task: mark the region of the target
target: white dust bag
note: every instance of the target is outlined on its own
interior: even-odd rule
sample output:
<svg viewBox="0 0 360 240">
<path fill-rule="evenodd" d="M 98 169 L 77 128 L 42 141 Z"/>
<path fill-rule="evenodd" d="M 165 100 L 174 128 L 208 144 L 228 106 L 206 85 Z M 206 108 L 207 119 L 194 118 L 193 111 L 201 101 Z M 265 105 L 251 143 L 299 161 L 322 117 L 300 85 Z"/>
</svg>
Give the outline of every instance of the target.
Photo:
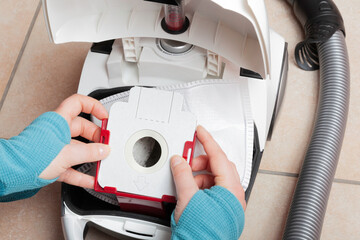
<svg viewBox="0 0 360 240">
<path fill-rule="evenodd" d="M 241 180 L 242 185 L 246 191 L 250 180 L 252 167 L 254 130 L 254 123 L 251 115 L 251 111 L 247 81 L 243 79 L 227 80 L 215 80 L 203 80 L 177 85 L 157 87 L 159 89 L 178 92 L 183 95 L 185 100 L 182 110 L 192 112 L 197 118 L 198 124 L 206 128 L 221 147 L 226 154 L 229 160 L 235 164 Z M 124 102 L 128 102 L 129 91 L 113 95 L 101 100 L 101 102 L 105 107 L 109 111 L 113 103 L 120 101 Z M 201 144 L 197 142 L 195 148 L 194 157 L 205 154 Z M 93 117 L 93 121 L 100 126 L 101 122 Z"/>
</svg>

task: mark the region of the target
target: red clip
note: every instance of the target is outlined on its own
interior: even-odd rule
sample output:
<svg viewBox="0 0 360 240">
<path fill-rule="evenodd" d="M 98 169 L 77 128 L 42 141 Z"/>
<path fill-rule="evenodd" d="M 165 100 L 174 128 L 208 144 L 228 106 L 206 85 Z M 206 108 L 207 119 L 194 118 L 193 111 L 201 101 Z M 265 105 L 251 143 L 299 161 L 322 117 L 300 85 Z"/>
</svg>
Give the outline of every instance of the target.
<svg viewBox="0 0 360 240">
<path fill-rule="evenodd" d="M 106 130 L 108 121 L 108 119 L 103 119 L 102 122 L 102 124 L 100 138 L 100 143 L 107 144 L 109 144 L 110 131 Z"/>
<path fill-rule="evenodd" d="M 100 137 L 100 143 L 107 144 L 109 144 L 110 131 L 106 130 L 108 121 L 108 119 L 103 119 L 102 122 Z M 100 161 L 98 161 L 97 164 L 96 174 L 95 178 L 94 187 L 95 191 L 101 192 L 103 190 L 98 183 L 98 174 L 100 166 Z"/>
<path fill-rule="evenodd" d="M 103 188 L 104 192 L 108 193 L 115 194 L 117 193 L 117 189 L 114 187 L 105 187 Z"/>
<path fill-rule="evenodd" d="M 189 141 L 185 142 L 183 154 L 183 158 L 187 160 L 188 161 L 190 166 L 191 166 L 192 161 L 194 153 L 197 132 L 194 133 L 194 137 L 193 141 Z M 188 155 L 189 151 L 191 151 L 190 155 L 190 159 L 188 159 Z"/>
</svg>

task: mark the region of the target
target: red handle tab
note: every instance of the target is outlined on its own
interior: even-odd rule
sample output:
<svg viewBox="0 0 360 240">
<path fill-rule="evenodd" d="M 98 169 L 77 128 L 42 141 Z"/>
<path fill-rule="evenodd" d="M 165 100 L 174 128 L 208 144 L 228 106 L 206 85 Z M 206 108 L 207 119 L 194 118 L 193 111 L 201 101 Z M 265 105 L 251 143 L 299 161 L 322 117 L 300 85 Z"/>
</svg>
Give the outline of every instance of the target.
<svg viewBox="0 0 360 240">
<path fill-rule="evenodd" d="M 108 121 L 108 119 L 103 119 L 102 122 L 100 137 L 100 143 L 107 144 L 109 144 L 110 131 L 106 130 Z M 98 176 L 100 165 L 100 161 L 98 161 L 97 164 L 96 174 L 95 178 L 94 187 L 95 191 L 101 192 L 102 190 L 102 189 L 98 183 Z"/>
<path fill-rule="evenodd" d="M 197 132 L 195 132 L 193 141 L 189 141 L 185 142 L 183 154 L 183 158 L 188 161 L 189 165 L 191 165 L 194 153 Z M 190 150 L 190 155 L 189 153 Z"/>
<path fill-rule="evenodd" d="M 107 144 L 109 144 L 110 132 L 111 131 L 106 130 L 108 121 L 108 119 L 104 119 L 103 118 L 102 123 L 100 138 L 100 143 Z"/>
</svg>

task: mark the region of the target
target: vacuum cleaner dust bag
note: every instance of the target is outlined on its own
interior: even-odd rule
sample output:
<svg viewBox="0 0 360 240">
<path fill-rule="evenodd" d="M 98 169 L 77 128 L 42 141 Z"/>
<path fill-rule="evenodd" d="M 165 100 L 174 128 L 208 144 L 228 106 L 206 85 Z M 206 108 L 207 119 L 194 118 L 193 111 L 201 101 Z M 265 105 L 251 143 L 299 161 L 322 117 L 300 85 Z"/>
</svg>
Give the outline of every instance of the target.
<svg viewBox="0 0 360 240">
<path fill-rule="evenodd" d="M 252 166 L 254 131 L 254 123 L 251 114 L 251 110 L 248 90 L 247 79 L 241 79 L 227 80 L 219 79 L 210 79 L 169 86 L 159 86 L 158 89 L 177 92 L 183 95 L 184 99 L 183 110 L 191 112 L 196 116 L 198 124 L 206 128 L 224 151 L 230 161 L 236 165 L 244 190 L 246 190 L 250 181 Z M 128 102 L 129 91 L 120 93 L 110 96 L 101 100 L 100 101 L 108 111 L 115 102 Z M 151 153 L 152 143 L 144 142 L 143 147 L 137 146 L 137 154 L 145 160 Z M 87 190 L 93 195 L 102 199 L 110 203 L 117 204 L 116 197 L 114 198 L 100 194 L 91 190 Z M 85 164 L 78 170 L 92 175 L 96 172 L 92 169 L 96 168 L 95 164 Z M 201 144 L 196 142 L 194 157 L 205 154 Z M 100 127 L 102 122 L 92 116 L 92 121 Z"/>
</svg>

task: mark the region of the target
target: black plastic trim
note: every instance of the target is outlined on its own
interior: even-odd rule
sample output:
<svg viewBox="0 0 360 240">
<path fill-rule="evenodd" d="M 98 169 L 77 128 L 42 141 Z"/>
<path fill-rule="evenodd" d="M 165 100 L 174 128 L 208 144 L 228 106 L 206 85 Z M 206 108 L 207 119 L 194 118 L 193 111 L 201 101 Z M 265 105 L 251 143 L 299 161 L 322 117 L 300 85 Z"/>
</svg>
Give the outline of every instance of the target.
<svg viewBox="0 0 360 240">
<path fill-rule="evenodd" d="M 120 87 L 108 89 L 102 89 L 96 90 L 92 92 L 87 96 L 89 96 L 98 100 L 100 100 L 118 93 L 124 92 L 129 90 L 134 86 L 129 86 L 125 87 Z"/>
<path fill-rule="evenodd" d="M 250 181 L 246 191 L 245 192 L 245 198 L 246 202 L 248 202 L 254 185 L 259 168 L 261 161 L 263 153 L 263 151 L 261 151 L 260 146 L 257 128 L 255 124 L 254 125 L 254 135 L 253 154 L 253 158 L 251 176 Z"/>
<path fill-rule="evenodd" d="M 286 85 L 287 81 L 288 71 L 288 44 L 289 43 L 285 42 L 284 50 L 283 59 L 280 77 L 278 88 L 275 105 L 268 133 L 267 140 L 269 140 L 270 141 L 272 136 L 273 130 L 277 116 L 280 110 L 285 92 Z"/>
<path fill-rule="evenodd" d="M 143 0 L 145 1 L 154 2 L 164 4 L 173 5 L 178 6 L 178 0 Z"/>
<path fill-rule="evenodd" d="M 115 40 L 107 40 L 109 41 L 105 41 L 97 43 L 93 43 L 92 47 L 91 48 L 91 52 L 104 54 L 108 54 L 109 55 L 111 53 L 113 44 Z"/>
<path fill-rule="evenodd" d="M 240 68 L 240 76 L 252 78 L 259 79 L 263 79 L 261 75 L 258 73 L 248 69 L 242 68 Z"/>
</svg>

